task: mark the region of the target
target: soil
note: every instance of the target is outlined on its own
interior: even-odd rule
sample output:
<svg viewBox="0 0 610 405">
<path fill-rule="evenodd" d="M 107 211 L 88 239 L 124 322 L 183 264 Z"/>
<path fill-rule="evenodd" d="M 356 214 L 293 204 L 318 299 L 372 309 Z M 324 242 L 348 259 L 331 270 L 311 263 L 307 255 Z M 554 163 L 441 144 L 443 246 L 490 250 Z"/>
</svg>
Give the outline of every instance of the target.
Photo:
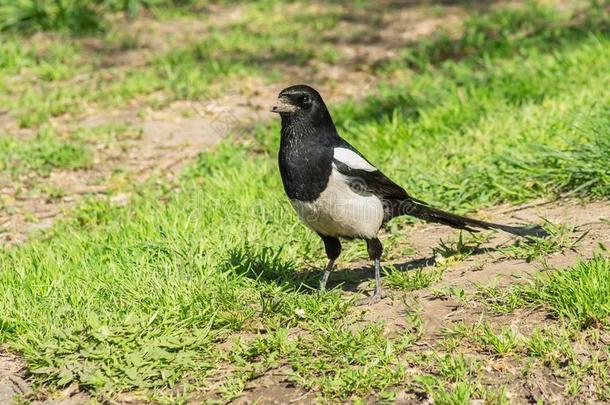
<svg viewBox="0 0 610 405">
<path fill-rule="evenodd" d="M 24 368 L 23 362 L 16 356 L 6 351 L 0 347 L 0 403 L 9 403 L 15 395 L 26 395 L 30 393 L 31 389 L 28 383 L 23 380 L 20 376 Z"/>
</svg>

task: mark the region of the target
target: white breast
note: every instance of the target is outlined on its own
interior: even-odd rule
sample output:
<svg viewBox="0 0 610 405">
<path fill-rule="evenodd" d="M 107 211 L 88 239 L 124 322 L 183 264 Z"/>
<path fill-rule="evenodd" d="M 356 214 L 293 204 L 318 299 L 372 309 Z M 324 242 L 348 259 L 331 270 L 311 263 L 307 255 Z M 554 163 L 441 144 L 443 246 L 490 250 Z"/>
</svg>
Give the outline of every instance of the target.
<svg viewBox="0 0 610 405">
<path fill-rule="evenodd" d="M 297 200 L 291 200 L 292 205 L 304 223 L 315 231 L 328 236 L 352 238 L 356 237 L 365 238 L 372 238 L 376 237 L 383 220 L 383 207 L 379 198 L 373 195 L 364 196 L 356 193 L 350 189 L 346 177 L 333 168 L 327 187 L 314 202 L 305 202 Z"/>
</svg>

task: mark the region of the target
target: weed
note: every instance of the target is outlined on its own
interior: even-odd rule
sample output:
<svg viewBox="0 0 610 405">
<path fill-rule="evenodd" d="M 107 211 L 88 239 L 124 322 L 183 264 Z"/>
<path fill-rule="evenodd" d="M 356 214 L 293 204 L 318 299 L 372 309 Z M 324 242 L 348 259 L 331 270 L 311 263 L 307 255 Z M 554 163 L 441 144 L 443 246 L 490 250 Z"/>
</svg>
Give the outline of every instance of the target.
<svg viewBox="0 0 610 405">
<path fill-rule="evenodd" d="M 474 340 L 481 344 L 491 352 L 503 356 L 513 353 L 518 346 L 518 339 L 516 333 L 510 328 L 505 327 L 500 330 L 498 334 L 494 331 L 489 323 L 479 323 L 474 326 Z"/>
<path fill-rule="evenodd" d="M 568 269 L 557 270 L 544 274 L 539 275 L 533 282 L 523 287 L 523 295 L 528 302 L 546 306 L 557 316 L 565 319 L 581 328 L 587 328 L 596 325 L 608 325 L 610 313 L 610 260 L 600 255 L 588 261 L 583 261 Z"/>
<path fill-rule="evenodd" d="M 471 369 L 472 365 L 468 363 L 463 355 L 447 354 L 443 357 L 436 356 L 436 367 L 440 375 L 446 379 L 452 382 L 466 381 L 470 375 L 476 374 Z"/>
<path fill-rule="evenodd" d="M 484 286 L 479 284 L 475 284 L 477 290 L 473 297 L 476 300 L 483 301 L 494 311 L 502 313 L 509 313 L 520 307 L 524 306 L 526 302 L 523 297 L 518 288 L 507 288 L 503 289 L 493 285 L 489 286 Z"/>
<path fill-rule="evenodd" d="M 545 363 L 553 366 L 563 359 L 571 357 L 572 353 L 570 342 L 570 334 L 566 329 L 560 328 L 535 328 L 530 337 L 525 343 L 528 354 L 533 357 L 542 358 Z"/>
<path fill-rule="evenodd" d="M 433 267 L 429 268 L 419 268 L 412 270 L 402 270 L 398 269 L 394 266 L 385 266 L 386 276 L 385 281 L 388 286 L 405 291 L 413 291 L 425 288 L 440 280 L 444 271 L 442 268 L 437 268 Z"/>
<path fill-rule="evenodd" d="M 450 259 L 453 261 L 461 261 L 470 256 L 478 250 L 480 246 L 488 240 L 489 236 L 490 235 L 473 233 L 468 240 L 464 240 L 463 232 L 460 232 L 457 240 L 446 242 L 440 239 L 439 246 L 433 249 L 434 254 L 444 260 Z"/>
</svg>

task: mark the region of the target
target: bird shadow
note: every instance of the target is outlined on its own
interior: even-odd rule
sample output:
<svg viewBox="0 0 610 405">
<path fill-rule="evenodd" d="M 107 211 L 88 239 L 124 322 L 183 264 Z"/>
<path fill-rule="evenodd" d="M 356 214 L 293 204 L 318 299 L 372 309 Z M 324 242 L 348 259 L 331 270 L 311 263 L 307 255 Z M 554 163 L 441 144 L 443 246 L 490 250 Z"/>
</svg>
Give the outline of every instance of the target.
<svg viewBox="0 0 610 405">
<path fill-rule="evenodd" d="M 230 271 L 240 276 L 252 279 L 259 283 L 271 284 L 279 286 L 288 291 L 294 291 L 306 294 L 315 293 L 324 270 L 311 268 L 303 269 L 298 267 L 293 261 L 281 259 L 281 249 L 275 249 L 267 247 L 258 250 L 248 246 L 230 249 L 228 255 L 221 268 L 226 271 Z M 328 283 L 328 288 L 338 288 L 347 292 L 357 292 L 361 283 L 370 280 L 375 276 L 372 264 L 359 267 L 339 270 L 332 273 Z M 390 263 L 395 271 L 407 272 L 426 268 L 437 265 L 436 256 L 432 255 L 412 259 L 399 263 Z M 477 255 L 498 251 L 499 247 L 475 247 L 468 254 Z"/>
<path fill-rule="evenodd" d="M 371 262 L 371 265 L 365 265 L 360 267 L 336 271 L 331 276 L 328 283 L 328 288 L 340 288 L 344 291 L 349 292 L 358 292 L 362 282 L 368 281 L 374 279 L 374 268 Z M 431 255 L 429 256 L 416 258 L 402 262 L 396 263 L 389 262 L 385 265 L 391 265 L 394 271 L 404 272 L 420 270 L 429 267 L 434 267 L 437 263 L 437 255 Z M 472 248 L 469 252 L 469 256 L 479 255 L 499 251 L 499 247 L 480 247 Z M 310 273 L 316 273 L 316 277 L 321 277 L 323 271 L 317 270 Z"/>
</svg>

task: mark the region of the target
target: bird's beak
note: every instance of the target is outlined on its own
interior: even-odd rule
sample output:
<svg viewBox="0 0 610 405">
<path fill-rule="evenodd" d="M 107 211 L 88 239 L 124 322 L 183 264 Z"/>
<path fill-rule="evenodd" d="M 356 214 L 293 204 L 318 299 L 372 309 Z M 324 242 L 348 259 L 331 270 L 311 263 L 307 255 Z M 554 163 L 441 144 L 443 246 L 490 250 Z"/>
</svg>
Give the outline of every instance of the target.
<svg viewBox="0 0 610 405">
<path fill-rule="evenodd" d="M 293 105 L 289 103 L 289 99 L 286 97 L 279 97 L 277 103 L 272 107 L 270 111 L 276 113 L 288 113 L 296 111 L 296 106 Z"/>
</svg>

